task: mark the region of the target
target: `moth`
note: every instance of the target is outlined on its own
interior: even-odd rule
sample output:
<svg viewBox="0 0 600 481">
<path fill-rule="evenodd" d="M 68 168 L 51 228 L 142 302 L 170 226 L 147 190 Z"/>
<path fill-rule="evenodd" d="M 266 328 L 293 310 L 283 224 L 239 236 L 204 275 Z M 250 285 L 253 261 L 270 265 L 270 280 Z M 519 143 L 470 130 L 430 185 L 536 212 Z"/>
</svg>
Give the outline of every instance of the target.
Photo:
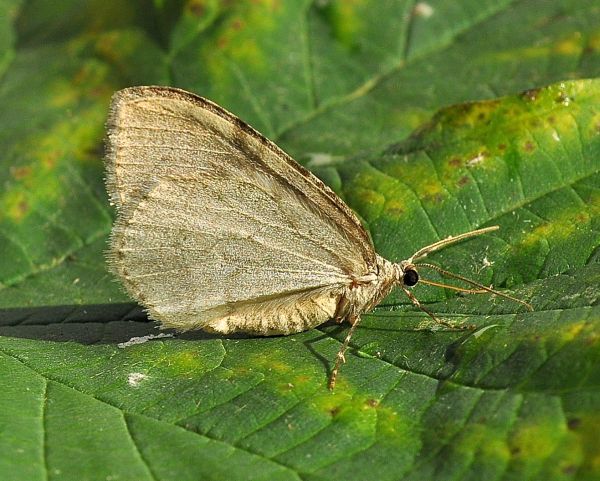
<svg viewBox="0 0 600 481">
<path fill-rule="evenodd" d="M 495 225 L 444 239 L 421 249 L 402 262 L 391 262 L 378 255 L 367 232 L 353 211 L 327 186 L 278 147 L 240 119 L 209 100 L 173 87 L 129 87 L 113 95 L 107 123 L 106 156 L 106 184 L 110 199 L 117 209 L 108 252 L 108 264 L 131 296 L 146 308 L 150 318 L 181 331 L 196 329 L 225 334 L 243 332 L 264 336 L 299 333 L 332 319 L 352 325 L 337 355 L 328 386 L 332 389 L 350 339 L 364 313 L 372 309 L 397 285 L 417 307 L 425 310 L 408 289 L 419 282 L 418 263 L 430 253 L 454 242 L 495 230 Z M 496 291 L 458 276 L 478 289 L 455 289 L 469 292 Z M 446 273 L 435 265 L 421 264 Z"/>
</svg>

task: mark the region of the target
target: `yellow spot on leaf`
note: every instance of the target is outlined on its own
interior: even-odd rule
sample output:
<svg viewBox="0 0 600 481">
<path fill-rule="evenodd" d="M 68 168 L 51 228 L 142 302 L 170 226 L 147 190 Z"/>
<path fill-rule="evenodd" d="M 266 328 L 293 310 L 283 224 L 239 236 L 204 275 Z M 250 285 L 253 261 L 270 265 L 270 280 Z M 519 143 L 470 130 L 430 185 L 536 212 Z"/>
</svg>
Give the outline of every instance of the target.
<svg viewBox="0 0 600 481">
<path fill-rule="evenodd" d="M 505 62 L 514 63 L 515 58 L 527 59 L 544 58 L 548 56 L 550 49 L 548 46 L 534 46 L 530 47 L 516 48 L 512 50 L 502 52 L 501 51 L 488 57 L 487 61 L 494 64 L 501 62 Z"/>
<path fill-rule="evenodd" d="M 30 205 L 26 193 L 21 190 L 15 190 L 8 192 L 3 196 L 2 203 L 4 204 L 0 211 L 4 211 L 8 219 L 12 220 L 14 222 L 21 222 L 25 216 L 29 211 Z"/>
<path fill-rule="evenodd" d="M 582 47 L 582 36 L 580 32 L 574 32 L 570 37 L 560 40 L 556 45 L 554 49 L 555 52 L 564 55 L 574 56 L 580 54 Z"/>
<path fill-rule="evenodd" d="M 271 371 L 280 374 L 292 372 L 292 367 L 286 362 L 282 360 L 280 354 L 276 351 L 272 351 L 270 352 L 258 352 L 250 356 L 248 363 L 255 369 L 265 372 Z"/>
<path fill-rule="evenodd" d="M 555 241 L 564 241 L 569 239 L 575 232 L 580 224 L 590 223 L 590 213 L 584 210 L 580 210 L 574 211 L 566 209 L 549 222 L 546 222 L 536 227 L 531 231 L 525 234 L 521 239 L 520 244 L 525 247 L 533 246 L 543 240 Z"/>
<path fill-rule="evenodd" d="M 56 108 L 61 108 L 72 107 L 79 98 L 79 94 L 76 89 L 74 89 L 72 84 L 68 80 L 63 78 L 64 79 L 58 79 L 51 83 L 49 86 L 48 102 L 49 106 Z"/>
<path fill-rule="evenodd" d="M 165 364 L 176 372 L 182 374 L 195 373 L 202 370 L 203 366 L 202 357 L 197 352 L 191 351 L 181 351 L 175 353 L 169 354 L 169 356 L 161 359 L 161 364 L 165 365 Z"/>
<path fill-rule="evenodd" d="M 403 202 L 397 198 L 390 198 L 385 205 L 385 209 L 386 215 L 392 217 L 397 218 L 401 218 L 405 211 L 405 207 Z"/>
<path fill-rule="evenodd" d="M 595 52 L 600 52 L 600 33 L 596 33 L 589 36 L 587 41 L 586 48 L 585 46 L 586 51 L 590 53 Z"/>
<path fill-rule="evenodd" d="M 482 451 L 486 459 L 492 459 L 498 462 L 504 462 L 510 458 L 510 451 L 504 439 L 504 434 L 485 424 L 479 423 L 468 423 L 458 436 L 456 440 L 453 444 L 458 452 L 469 454 L 478 450 Z"/>
<path fill-rule="evenodd" d="M 364 4 L 364 0 L 343 0 L 345 1 L 335 3 L 332 7 L 332 23 L 334 34 L 339 41 L 347 47 L 353 47 L 363 27 L 363 23 L 361 20 L 361 11 Z"/>
<path fill-rule="evenodd" d="M 597 114 L 592 117 L 590 125 L 590 130 L 589 128 L 592 137 L 594 137 L 600 135 L 600 114 Z"/>
<path fill-rule="evenodd" d="M 567 325 L 565 329 L 562 332 L 562 337 L 565 342 L 573 341 L 581 332 L 585 328 L 586 324 L 584 321 L 579 322 Z"/>
<path fill-rule="evenodd" d="M 356 188 L 356 194 L 355 198 L 363 204 L 371 206 L 382 206 L 385 202 L 385 197 L 380 193 L 369 189 L 361 188 Z"/>
<path fill-rule="evenodd" d="M 388 436 L 392 439 L 402 439 L 406 436 L 398 436 L 401 432 L 406 430 L 407 423 L 402 420 L 396 411 L 389 407 L 382 405 L 377 406 L 378 426 L 378 432 L 383 436 Z"/>
<path fill-rule="evenodd" d="M 556 449 L 557 439 L 562 433 L 556 431 L 556 427 L 544 424 L 524 424 L 519 426 L 517 430 L 510 440 L 510 449 L 514 456 L 524 459 L 530 460 L 547 458 Z"/>
</svg>

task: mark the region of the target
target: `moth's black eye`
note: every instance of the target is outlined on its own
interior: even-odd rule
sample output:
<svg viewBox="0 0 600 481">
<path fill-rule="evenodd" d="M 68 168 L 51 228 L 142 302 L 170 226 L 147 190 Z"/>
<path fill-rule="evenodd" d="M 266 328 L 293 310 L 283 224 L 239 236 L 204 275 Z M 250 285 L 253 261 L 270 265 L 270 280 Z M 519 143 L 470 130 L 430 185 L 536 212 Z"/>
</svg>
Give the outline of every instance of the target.
<svg viewBox="0 0 600 481">
<path fill-rule="evenodd" d="M 419 276 L 416 270 L 413 269 L 409 269 L 404 272 L 403 279 L 403 281 L 404 285 L 408 286 L 412 286 L 416 285 L 419 279 Z"/>
</svg>

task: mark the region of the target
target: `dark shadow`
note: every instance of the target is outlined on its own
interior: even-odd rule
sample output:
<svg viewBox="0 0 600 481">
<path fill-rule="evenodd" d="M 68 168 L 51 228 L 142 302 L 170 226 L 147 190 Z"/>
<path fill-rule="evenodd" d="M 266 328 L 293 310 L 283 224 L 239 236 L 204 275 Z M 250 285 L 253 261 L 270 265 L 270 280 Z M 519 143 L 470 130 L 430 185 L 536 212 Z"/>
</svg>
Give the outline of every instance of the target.
<svg viewBox="0 0 600 481">
<path fill-rule="evenodd" d="M 441 383 L 438 389 L 444 389 L 444 381 L 445 381 L 452 377 L 460 365 L 463 354 L 462 347 L 467 339 L 473 334 L 473 330 L 468 330 L 462 335 L 454 341 L 449 344 L 446 349 L 444 355 L 444 359 L 446 362 L 444 369 L 438 372 L 438 376 Z"/>
<path fill-rule="evenodd" d="M 75 305 L 46 306 L 31 308 L 10 308 L 0 309 L 0 335 L 10 337 L 61 342 L 75 342 L 83 344 L 112 343 L 126 342 L 133 337 L 140 337 L 158 333 L 157 324 L 149 320 L 142 307 L 134 303 L 121 303 L 117 304 Z"/>
<path fill-rule="evenodd" d="M 180 339 L 195 340 L 216 339 L 214 338 L 242 339 L 256 337 L 251 335 L 241 333 L 224 336 L 199 330 L 178 333 L 172 329 L 160 329 L 160 324 L 150 320 L 142 307 L 135 303 L 120 303 L 118 304 L 74 305 L 48 306 L 29 308 L 14 308 L 0 309 L 0 336 L 59 342 L 76 342 L 82 344 L 115 344 L 129 341 L 131 338 L 168 333 Z"/>
<path fill-rule="evenodd" d="M 222 334 L 206 332 L 198 329 L 198 330 L 189 331 L 183 332 L 177 334 L 177 338 L 180 339 L 195 341 L 194 340 L 216 339 L 220 338 L 225 339 L 247 339 L 251 338 L 262 337 L 244 333 L 231 333 L 226 335 Z"/>
<path fill-rule="evenodd" d="M 0 309 L 0 327 L 11 326 L 36 325 L 48 325 L 58 323 L 83 322 L 100 322 L 125 321 L 148 322 L 148 318 L 142 307 L 135 303 L 102 304 L 82 305 L 67 305 L 8 308 Z"/>
<path fill-rule="evenodd" d="M 334 335 L 340 333 L 346 329 L 344 325 L 336 323 L 335 321 L 329 321 L 317 327 L 316 331 L 320 332 L 322 328 L 333 327 L 328 333 L 323 332 L 322 334 L 312 339 L 304 341 L 302 342 L 305 346 L 314 356 L 317 359 L 322 363 L 325 375 L 329 378 L 331 371 L 333 368 L 333 358 L 328 358 L 324 356 L 313 347 L 312 344 L 327 339 L 335 339 Z M 348 348 L 351 353 L 353 348 Z"/>
<path fill-rule="evenodd" d="M 128 341 L 132 338 L 158 334 L 160 332 L 156 324 L 152 322 L 116 321 L 107 323 L 89 322 L 83 322 L 63 323 L 44 325 L 0 326 L 0 336 L 58 342 L 76 342 L 82 344 L 115 344 Z"/>
</svg>

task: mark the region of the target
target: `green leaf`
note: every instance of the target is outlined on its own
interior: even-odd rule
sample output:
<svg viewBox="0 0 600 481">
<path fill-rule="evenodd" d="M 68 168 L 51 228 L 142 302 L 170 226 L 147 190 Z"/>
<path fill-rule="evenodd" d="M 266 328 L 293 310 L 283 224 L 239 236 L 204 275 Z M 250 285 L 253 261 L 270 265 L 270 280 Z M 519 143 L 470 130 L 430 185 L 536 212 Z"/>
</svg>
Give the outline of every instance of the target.
<svg viewBox="0 0 600 481">
<path fill-rule="evenodd" d="M 44 2 L 0 1 L 0 185 L 0 478 L 15 480 L 59 479 L 212 480 L 494 479 L 593 480 L 600 478 L 600 310 L 600 80 L 573 80 L 600 76 L 600 11 L 594 1 L 473 2 L 469 0 L 410 3 L 401 1 L 231 2 L 213 0 L 116 2 L 107 0 Z M 420 284 L 412 291 L 428 308 L 447 321 L 474 326 L 472 330 L 441 329 L 396 291 L 360 322 L 333 394 L 325 383 L 347 327 L 330 324 L 293 336 L 261 338 L 159 333 L 107 272 L 102 258 L 113 216 L 104 191 L 101 142 L 108 101 L 114 90 L 132 84 L 173 84 L 212 98 L 278 142 L 333 187 L 365 221 L 380 255 L 401 261 L 422 246 L 452 234 L 488 225 L 501 225 L 501 230 L 430 255 L 431 262 L 532 303 L 534 312 L 499 296 L 457 294 Z M 420 269 L 421 277 L 441 282 L 435 271 Z"/>
<path fill-rule="evenodd" d="M 21 1 L 19 0 L 5 0 L 0 3 L 0 80 L 8 67 L 14 56 L 14 31 L 12 23 L 18 11 Z"/>
</svg>

